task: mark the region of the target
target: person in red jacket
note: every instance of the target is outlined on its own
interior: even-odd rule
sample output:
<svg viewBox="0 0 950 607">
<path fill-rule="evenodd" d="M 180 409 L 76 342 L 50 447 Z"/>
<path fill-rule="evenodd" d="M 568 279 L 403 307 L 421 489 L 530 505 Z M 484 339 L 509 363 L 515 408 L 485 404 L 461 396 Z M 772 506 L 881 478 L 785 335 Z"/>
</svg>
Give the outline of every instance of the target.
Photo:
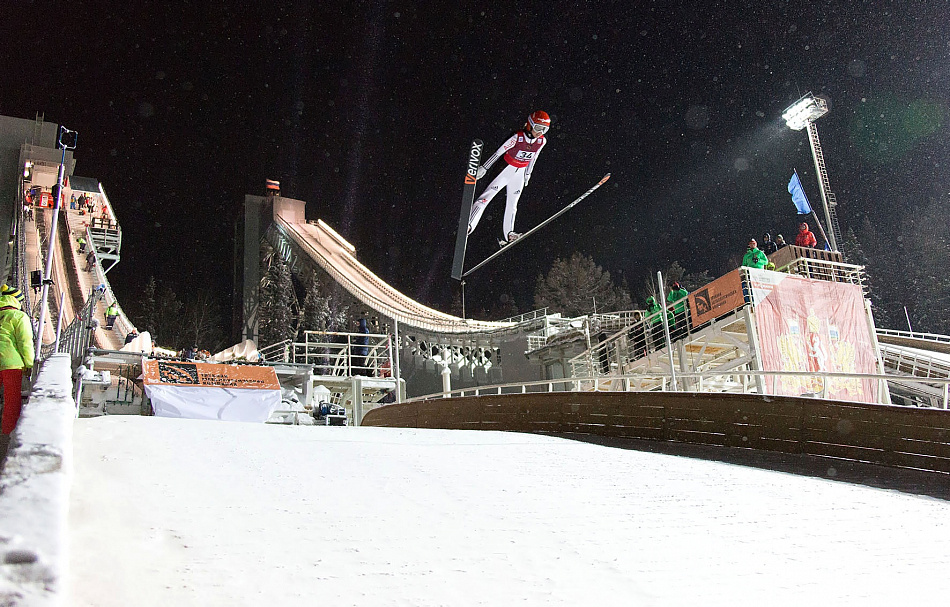
<svg viewBox="0 0 950 607">
<path fill-rule="evenodd" d="M 22 405 L 21 392 L 21 384 L 24 373 L 29 373 L 34 363 L 33 331 L 30 317 L 21 310 L 21 304 L 13 294 L 0 296 L 0 379 L 4 388 L 2 419 L 0 423 L 0 431 L 5 435 L 11 434 L 14 430 L 20 415 Z"/>
<path fill-rule="evenodd" d="M 803 222 L 799 226 L 799 233 L 797 234 L 795 244 L 796 246 L 813 248 L 817 246 L 817 241 L 813 233 L 808 228 L 807 223 Z"/>
</svg>

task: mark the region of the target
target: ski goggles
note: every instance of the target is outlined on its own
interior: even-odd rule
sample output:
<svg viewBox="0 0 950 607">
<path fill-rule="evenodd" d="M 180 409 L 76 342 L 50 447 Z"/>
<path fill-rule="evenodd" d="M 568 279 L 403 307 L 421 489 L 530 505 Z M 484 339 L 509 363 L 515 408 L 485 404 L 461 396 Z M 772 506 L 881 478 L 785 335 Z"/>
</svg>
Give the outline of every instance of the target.
<svg viewBox="0 0 950 607">
<path fill-rule="evenodd" d="M 530 124 L 532 130 L 542 133 L 541 134 L 548 132 L 549 126 L 538 124 L 532 124 L 534 123 Z"/>
</svg>

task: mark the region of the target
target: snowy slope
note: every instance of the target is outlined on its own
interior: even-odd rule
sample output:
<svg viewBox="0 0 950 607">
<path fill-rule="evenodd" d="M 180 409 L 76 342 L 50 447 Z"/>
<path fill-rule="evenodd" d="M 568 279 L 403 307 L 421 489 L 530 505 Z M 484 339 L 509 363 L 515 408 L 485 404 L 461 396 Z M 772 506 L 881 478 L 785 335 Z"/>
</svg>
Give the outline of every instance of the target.
<svg viewBox="0 0 950 607">
<path fill-rule="evenodd" d="M 950 504 L 941 500 L 701 460 L 616 449 L 555 438 L 508 433 L 370 428 L 291 427 L 136 417 L 77 419 L 75 433 L 75 481 L 71 500 L 71 593 L 75 605 L 705 605 L 763 604 L 778 605 L 908 604 L 950 593 Z"/>
</svg>

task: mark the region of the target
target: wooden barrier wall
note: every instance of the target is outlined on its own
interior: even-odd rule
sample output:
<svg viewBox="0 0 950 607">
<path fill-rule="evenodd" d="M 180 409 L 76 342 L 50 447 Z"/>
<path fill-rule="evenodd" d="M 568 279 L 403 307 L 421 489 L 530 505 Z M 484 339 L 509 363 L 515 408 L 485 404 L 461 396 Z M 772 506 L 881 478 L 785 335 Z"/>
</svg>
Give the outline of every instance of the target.
<svg viewBox="0 0 950 607">
<path fill-rule="evenodd" d="M 413 402 L 383 406 L 367 413 L 361 425 L 395 427 L 492 430 L 548 434 L 576 433 L 601 436 L 747 448 L 795 454 L 807 454 L 950 474 L 950 411 L 828 401 L 811 398 L 733 394 L 631 392 L 564 392 L 539 394 L 489 395 Z"/>
</svg>

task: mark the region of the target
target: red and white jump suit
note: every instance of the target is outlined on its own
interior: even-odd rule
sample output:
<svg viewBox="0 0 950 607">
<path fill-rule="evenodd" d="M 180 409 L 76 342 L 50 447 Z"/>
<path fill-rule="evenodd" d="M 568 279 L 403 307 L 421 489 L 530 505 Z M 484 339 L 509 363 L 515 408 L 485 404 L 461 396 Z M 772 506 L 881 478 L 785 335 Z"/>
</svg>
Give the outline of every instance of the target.
<svg viewBox="0 0 950 607">
<path fill-rule="evenodd" d="M 495 178 L 473 205 L 468 227 L 468 234 L 472 233 L 489 203 L 502 188 L 506 188 L 507 200 L 503 223 L 503 238 L 513 231 L 518 201 L 525 185 L 529 179 L 538 156 L 546 141 L 544 134 L 534 138 L 522 130 L 513 135 L 482 165 L 487 171 L 499 157 L 503 157 L 507 165 Z"/>
</svg>

